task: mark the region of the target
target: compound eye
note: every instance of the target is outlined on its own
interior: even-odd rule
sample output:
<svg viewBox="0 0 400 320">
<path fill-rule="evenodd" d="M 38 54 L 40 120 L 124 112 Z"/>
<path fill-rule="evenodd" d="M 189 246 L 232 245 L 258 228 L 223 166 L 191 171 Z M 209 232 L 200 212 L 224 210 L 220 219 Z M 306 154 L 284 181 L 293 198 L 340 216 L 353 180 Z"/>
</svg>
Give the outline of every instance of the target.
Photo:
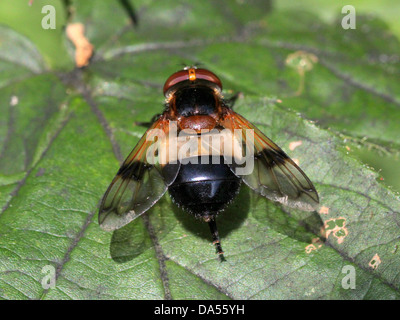
<svg viewBox="0 0 400 320">
<path fill-rule="evenodd" d="M 177 72 L 171 75 L 167 80 L 164 85 L 163 91 L 165 96 L 169 89 L 173 86 L 181 82 L 185 81 L 189 81 L 193 82 L 199 79 L 205 80 L 210 82 L 214 84 L 222 91 L 222 84 L 219 78 L 215 74 L 210 71 L 206 69 L 197 69 L 192 67 Z"/>
<path fill-rule="evenodd" d="M 213 83 L 216 85 L 222 90 L 222 85 L 221 81 L 215 74 L 210 71 L 206 69 L 196 69 L 196 78 L 198 79 L 202 79 Z"/>
<path fill-rule="evenodd" d="M 189 75 L 188 70 L 181 70 L 171 75 L 166 81 L 164 85 L 163 92 L 165 96 L 167 92 L 172 86 L 173 86 L 183 81 L 189 80 Z"/>
</svg>

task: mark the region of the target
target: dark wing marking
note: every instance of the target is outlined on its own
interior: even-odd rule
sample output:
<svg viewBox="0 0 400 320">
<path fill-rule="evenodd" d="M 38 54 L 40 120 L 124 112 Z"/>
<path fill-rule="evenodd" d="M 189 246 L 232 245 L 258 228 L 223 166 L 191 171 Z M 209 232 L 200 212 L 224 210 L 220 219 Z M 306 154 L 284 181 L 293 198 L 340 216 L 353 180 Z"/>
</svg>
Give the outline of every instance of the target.
<svg viewBox="0 0 400 320">
<path fill-rule="evenodd" d="M 242 130 L 242 152 L 244 154 L 247 142 L 254 152 L 254 170 L 249 174 L 240 175 L 243 180 L 249 187 L 270 200 L 277 201 L 285 205 L 307 211 L 311 211 L 315 210 L 319 203 L 319 198 L 316 190 L 309 178 L 305 174 L 281 149 L 258 129 L 242 116 L 227 108 L 227 113 L 224 119 L 221 123 L 222 126 L 231 130 L 239 129 Z M 254 145 L 250 142 L 246 141 L 245 129 L 252 129 L 254 133 Z M 234 163 L 230 166 L 234 172 L 240 166 Z"/>
<path fill-rule="evenodd" d="M 156 143 L 151 139 L 146 142 L 147 131 L 123 163 L 107 190 L 103 197 L 99 211 L 99 224 L 105 230 L 111 231 L 122 227 L 150 209 L 164 194 L 177 175 L 178 170 L 178 166 L 169 166 L 167 178 L 162 170 L 162 165 L 154 161 L 154 153 L 147 155 L 148 148 Z M 159 118 L 149 129 L 158 129 L 168 135 L 168 121 Z M 151 154 L 153 158 L 147 158 Z"/>
</svg>

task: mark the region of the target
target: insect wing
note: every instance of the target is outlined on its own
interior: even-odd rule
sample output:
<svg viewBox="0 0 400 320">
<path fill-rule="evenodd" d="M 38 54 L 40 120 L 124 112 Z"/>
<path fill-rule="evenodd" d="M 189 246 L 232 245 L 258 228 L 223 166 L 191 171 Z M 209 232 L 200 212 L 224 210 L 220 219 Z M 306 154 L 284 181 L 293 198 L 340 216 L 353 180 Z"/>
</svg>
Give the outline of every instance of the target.
<svg viewBox="0 0 400 320">
<path fill-rule="evenodd" d="M 154 139 L 147 135 L 156 132 L 167 134 L 168 121 L 158 119 L 152 126 L 143 136 L 122 165 L 107 190 L 102 200 L 99 212 L 99 224 L 104 230 L 111 231 L 122 227 L 142 214 L 152 207 L 164 194 L 171 183 L 174 181 L 178 171 L 178 166 L 169 166 L 168 173 L 163 172 L 163 166 L 154 159 L 156 153 L 149 152 L 150 147 L 155 145 Z"/>
<path fill-rule="evenodd" d="M 242 179 L 249 187 L 268 199 L 279 202 L 290 207 L 300 209 L 306 211 L 313 211 L 318 206 L 319 198 L 316 190 L 309 178 L 305 174 L 280 148 L 245 118 L 231 110 L 229 110 L 222 123 L 223 127 L 233 130 L 241 129 L 241 136 L 242 152 L 246 151 L 246 143 L 248 143 L 247 148 L 251 147 L 254 154 L 254 166 L 252 171 L 248 174 L 240 175 Z M 248 141 L 246 133 L 247 128 L 253 130 L 253 141 Z M 240 165 L 233 163 L 230 168 L 235 172 Z"/>
</svg>

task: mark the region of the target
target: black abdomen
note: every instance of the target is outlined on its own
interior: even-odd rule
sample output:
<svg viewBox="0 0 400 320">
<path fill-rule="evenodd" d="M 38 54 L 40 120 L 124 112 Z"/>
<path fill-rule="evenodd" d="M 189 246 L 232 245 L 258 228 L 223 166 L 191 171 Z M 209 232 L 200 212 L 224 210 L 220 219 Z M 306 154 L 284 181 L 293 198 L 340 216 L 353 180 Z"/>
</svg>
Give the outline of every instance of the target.
<svg viewBox="0 0 400 320">
<path fill-rule="evenodd" d="M 213 164 L 211 156 L 203 157 L 203 160 L 208 157 L 209 161 L 209 165 L 201 162 L 202 157 L 198 157 L 198 164 L 190 163 L 181 165 L 180 170 L 174 182 L 169 187 L 169 192 L 173 200 L 176 204 L 197 217 L 201 217 L 205 218 L 214 216 L 220 211 L 224 209 L 234 198 L 238 192 L 241 184 L 241 179 L 234 174 L 227 165 L 223 163 L 223 157 L 214 157 L 214 160 L 219 158 L 219 164 Z"/>
</svg>

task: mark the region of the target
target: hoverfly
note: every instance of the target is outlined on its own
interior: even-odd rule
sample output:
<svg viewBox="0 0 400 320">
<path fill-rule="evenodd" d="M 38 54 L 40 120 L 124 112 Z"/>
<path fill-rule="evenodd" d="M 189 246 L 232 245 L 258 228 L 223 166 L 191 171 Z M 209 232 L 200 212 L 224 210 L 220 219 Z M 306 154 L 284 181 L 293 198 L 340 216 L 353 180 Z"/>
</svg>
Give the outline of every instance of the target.
<svg viewBox="0 0 400 320">
<path fill-rule="evenodd" d="M 242 182 L 258 193 L 267 198 L 285 205 L 307 211 L 313 211 L 319 203 L 319 197 L 311 181 L 299 167 L 273 142 L 251 123 L 232 109 L 222 95 L 222 84 L 220 79 L 209 70 L 193 67 L 187 67 L 171 75 L 166 81 L 163 90 L 166 100 L 165 111 L 155 119 L 147 131 L 123 163 L 103 197 L 99 211 L 99 223 L 102 228 L 109 231 L 122 227 L 147 211 L 168 191 L 174 203 L 197 218 L 208 223 L 217 252 L 223 260 L 223 251 L 221 246 L 216 223 L 216 217 L 237 195 Z M 183 149 L 182 139 L 170 137 L 171 123 L 176 123 L 176 133 L 192 132 L 186 135 L 196 139 L 206 136 L 217 136 L 224 131 L 224 137 L 230 140 L 231 148 L 225 146 L 211 152 L 201 145 L 197 152 L 183 152 L 180 157 L 172 156 L 171 145 L 179 151 Z M 251 172 L 237 173 L 241 167 L 239 159 L 244 156 L 245 150 L 251 151 L 253 166 Z M 155 153 L 148 152 L 156 141 L 160 147 Z M 166 133 L 152 140 L 150 132 Z M 251 140 L 247 134 L 249 130 L 253 135 Z M 164 161 L 153 161 L 164 157 Z"/>
</svg>

